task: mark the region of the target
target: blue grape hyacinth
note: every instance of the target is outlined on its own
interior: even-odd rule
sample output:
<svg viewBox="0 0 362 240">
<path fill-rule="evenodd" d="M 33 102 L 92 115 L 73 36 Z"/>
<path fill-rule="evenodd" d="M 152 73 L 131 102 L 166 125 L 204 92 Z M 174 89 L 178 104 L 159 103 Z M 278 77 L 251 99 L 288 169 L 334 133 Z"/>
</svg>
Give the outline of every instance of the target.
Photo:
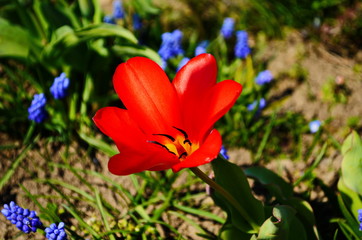
<svg viewBox="0 0 362 240">
<path fill-rule="evenodd" d="M 358 212 L 358 220 L 360 223 L 359 230 L 362 231 L 362 209 L 359 209 Z"/>
<path fill-rule="evenodd" d="M 227 152 L 227 150 L 222 144 L 222 147 L 220 151 L 220 154 L 224 159 L 229 160 L 229 156 Z"/>
<path fill-rule="evenodd" d="M 162 41 L 161 46 L 158 52 L 162 59 L 166 61 L 171 58 L 179 55 L 183 55 L 184 53 L 183 48 L 182 50 L 181 42 L 183 34 L 180 30 L 175 30 L 172 32 L 167 32 L 162 34 Z"/>
<path fill-rule="evenodd" d="M 179 71 L 183 66 L 187 64 L 187 63 L 190 59 L 186 57 L 184 57 L 180 62 L 177 68 L 177 71 Z"/>
<path fill-rule="evenodd" d="M 45 109 L 46 103 L 47 101 L 45 95 L 42 93 L 38 94 L 35 94 L 31 103 L 31 105 L 28 109 L 28 119 L 37 122 L 35 123 L 40 123 L 44 121 L 47 116 L 47 113 Z"/>
<path fill-rule="evenodd" d="M 197 45 L 196 49 L 195 50 L 195 56 L 198 56 L 199 55 L 207 52 L 207 49 L 206 49 L 209 43 L 209 42 L 205 40 L 206 41 L 203 41 Z"/>
<path fill-rule="evenodd" d="M 232 37 L 234 29 L 235 20 L 232 18 L 225 18 L 223 22 L 223 24 L 220 31 L 222 35 L 225 39 L 228 39 Z"/>
<path fill-rule="evenodd" d="M 17 228 L 25 233 L 36 232 L 37 228 L 42 228 L 43 225 L 40 220 L 35 211 L 31 211 L 28 209 L 24 209 L 19 206 L 12 201 L 11 200 L 10 204 L 4 204 L 4 209 L 1 210 L 2 214 L 13 224 L 16 225 Z"/>
<path fill-rule="evenodd" d="M 271 72 L 269 70 L 265 70 L 265 71 L 260 72 L 255 79 L 256 84 L 261 85 L 263 85 L 272 81 L 273 80 L 273 76 Z"/>
<path fill-rule="evenodd" d="M 259 101 L 255 101 L 247 106 L 248 111 L 253 111 L 258 105 L 258 110 L 263 110 L 261 109 L 265 108 L 266 104 L 266 100 L 263 98 L 262 97 Z"/>
<path fill-rule="evenodd" d="M 54 223 L 49 226 L 49 227 L 45 229 L 46 237 L 49 240 L 65 240 L 67 239 L 67 235 L 64 229 L 64 225 L 65 226 L 63 222 L 60 222 L 58 225 L 58 226 Z"/>
<path fill-rule="evenodd" d="M 313 120 L 315 121 L 311 121 L 309 124 L 309 128 L 311 133 L 316 133 L 319 129 L 321 125 L 321 122 L 318 120 Z"/>
<path fill-rule="evenodd" d="M 69 79 L 67 78 L 65 73 L 63 72 L 59 76 L 55 78 L 53 83 L 51 87 L 50 86 L 50 91 L 54 98 L 56 99 L 60 99 L 64 98 L 67 94 L 67 91 L 69 87 Z"/>
<path fill-rule="evenodd" d="M 234 48 L 235 57 L 243 59 L 247 57 L 250 53 L 251 52 L 250 48 L 248 44 L 248 33 L 245 31 L 241 30 L 236 32 L 236 38 L 237 36 L 236 44 Z"/>
<path fill-rule="evenodd" d="M 112 24 L 116 24 L 115 19 L 114 20 L 113 16 L 109 15 L 105 15 L 107 16 L 104 16 L 103 21 L 105 23 Z"/>
<path fill-rule="evenodd" d="M 136 30 L 140 30 L 142 27 L 142 20 L 140 16 L 136 13 L 135 14 L 134 13 L 132 17 L 133 21 L 133 29 Z"/>
<path fill-rule="evenodd" d="M 123 19 L 125 14 L 123 7 L 123 4 L 121 0 L 116 0 L 114 1 L 113 2 L 113 17 L 116 19 Z"/>
</svg>

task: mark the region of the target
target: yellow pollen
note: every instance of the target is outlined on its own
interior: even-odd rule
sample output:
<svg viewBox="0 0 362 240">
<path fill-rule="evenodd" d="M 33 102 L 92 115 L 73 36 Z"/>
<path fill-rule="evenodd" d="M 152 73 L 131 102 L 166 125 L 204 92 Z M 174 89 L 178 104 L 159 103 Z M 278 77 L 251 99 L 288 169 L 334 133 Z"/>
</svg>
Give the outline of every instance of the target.
<svg viewBox="0 0 362 240">
<path fill-rule="evenodd" d="M 195 150 L 199 148 L 198 144 L 192 143 L 187 139 L 183 137 L 185 136 L 177 136 L 173 142 L 171 141 L 167 141 L 164 145 L 169 151 L 173 153 L 181 160 L 182 160 L 193 153 Z"/>
</svg>

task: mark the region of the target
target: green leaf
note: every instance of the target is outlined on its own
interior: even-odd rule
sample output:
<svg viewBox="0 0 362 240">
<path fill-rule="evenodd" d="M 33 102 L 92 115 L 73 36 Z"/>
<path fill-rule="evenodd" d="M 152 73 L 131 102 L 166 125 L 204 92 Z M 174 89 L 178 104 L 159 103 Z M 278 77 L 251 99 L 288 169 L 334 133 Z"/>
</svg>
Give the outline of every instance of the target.
<svg viewBox="0 0 362 240">
<path fill-rule="evenodd" d="M 231 195 L 236 201 L 238 205 L 237 207 L 231 203 L 223 196 L 216 191 L 213 195 L 214 201 L 230 215 L 231 223 L 240 230 L 247 233 L 255 233 L 264 220 L 264 209 L 262 203 L 253 196 L 246 177 L 241 168 L 234 164 L 224 160 L 216 159 L 211 163 L 215 174 L 215 181 Z"/>
<path fill-rule="evenodd" d="M 43 52 L 45 59 L 58 59 L 74 47 L 82 43 L 93 40 L 110 37 L 120 38 L 127 41 L 129 43 L 134 44 L 138 43 L 136 37 L 129 31 L 121 26 L 101 23 L 103 24 L 92 25 L 75 31 L 75 30 L 68 26 L 63 26 L 57 29 L 54 33 L 51 41 L 45 48 Z M 76 53 L 84 58 L 84 51 L 80 51 Z"/>
<path fill-rule="evenodd" d="M 24 29 L 18 26 L 14 25 L 10 23 L 6 20 L 0 17 L 0 57 L 13 57 L 17 58 L 28 59 L 31 50 L 35 50 L 38 46 L 38 44 L 34 38 Z"/>
<path fill-rule="evenodd" d="M 246 175 L 257 180 L 266 187 L 267 187 L 269 191 L 279 199 L 285 199 L 290 198 L 293 194 L 293 189 L 291 185 L 286 182 L 285 181 L 285 180 L 275 173 L 263 167 L 250 167 L 244 170 L 244 171 Z"/>
<path fill-rule="evenodd" d="M 344 157 L 342 161 L 341 170 L 342 170 L 341 177 L 347 187 L 356 192 L 360 195 L 362 195 L 362 173 L 361 175 L 362 169 L 362 142 L 358 134 L 354 130 L 345 140 L 342 146 L 342 153 Z"/>
<path fill-rule="evenodd" d="M 127 40 L 132 43 L 136 44 L 138 42 L 137 38 L 133 35 L 133 33 L 126 29 L 118 25 L 102 23 L 103 24 L 92 25 L 77 31 L 76 30 L 76 34 L 82 41 L 86 41 L 92 39 L 108 37 L 116 37 L 121 38 Z"/>
<path fill-rule="evenodd" d="M 241 231 L 231 223 L 231 220 L 229 216 L 227 219 L 227 220 L 220 230 L 219 234 L 219 238 L 223 240 L 236 240 L 234 239 L 241 240 L 249 240 L 251 237 L 251 235 Z"/>
<path fill-rule="evenodd" d="M 309 238 L 317 238 L 318 234 L 316 230 L 315 219 L 312 207 L 310 205 L 308 202 L 301 199 L 293 196 L 293 187 L 277 174 L 265 168 L 261 167 L 251 167 L 244 170 L 247 176 L 254 178 L 262 184 L 276 200 L 280 204 L 287 205 L 293 207 L 297 211 L 296 216 L 304 227 L 305 231 Z"/>
<path fill-rule="evenodd" d="M 120 57 L 124 57 L 127 56 L 132 57 L 137 56 L 141 56 L 149 58 L 159 64 L 161 64 L 161 59 L 157 52 L 156 52 L 153 50 L 144 46 L 135 45 L 131 46 L 126 46 L 114 45 L 112 49 L 115 54 Z"/>
<path fill-rule="evenodd" d="M 82 133 L 80 133 L 79 136 L 90 145 L 97 148 L 105 153 L 110 156 L 112 156 L 118 153 L 117 150 L 116 150 L 110 146 L 110 145 L 103 141 L 99 139 L 94 138 L 86 135 Z"/>
<path fill-rule="evenodd" d="M 340 193 L 338 196 L 338 201 L 342 212 L 348 222 L 351 226 L 356 225 L 357 227 L 358 223 L 358 210 L 362 208 L 362 201 L 361 196 L 346 186 L 346 185 L 343 180 L 344 179 L 340 179 L 338 183 L 338 189 Z"/>
<path fill-rule="evenodd" d="M 344 235 L 348 240 L 352 240 L 361 239 L 362 235 L 357 232 L 354 231 L 351 227 L 346 221 L 345 219 L 332 219 L 331 222 L 337 222 Z"/>
<path fill-rule="evenodd" d="M 260 229 L 257 239 L 267 239 L 280 240 L 297 239 L 290 237 L 290 228 L 292 224 L 295 219 L 295 215 L 296 211 L 292 208 L 284 205 L 274 206 L 272 216 L 264 222 Z M 305 238 L 296 238 L 299 239 L 307 239 Z"/>
</svg>

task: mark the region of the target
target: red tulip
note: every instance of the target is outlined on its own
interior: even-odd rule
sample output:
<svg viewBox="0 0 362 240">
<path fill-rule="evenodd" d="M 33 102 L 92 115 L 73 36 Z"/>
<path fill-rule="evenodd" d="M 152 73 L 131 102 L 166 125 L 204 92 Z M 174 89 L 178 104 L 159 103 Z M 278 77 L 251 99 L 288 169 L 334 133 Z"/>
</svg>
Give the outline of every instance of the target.
<svg viewBox="0 0 362 240">
<path fill-rule="evenodd" d="M 201 54 L 188 62 L 177 74 L 172 84 L 163 70 L 154 61 L 141 57 L 134 57 L 118 66 L 113 78 L 114 89 L 127 109 L 108 107 L 98 110 L 93 119 L 98 128 L 115 142 L 120 153 L 110 158 L 108 165 L 110 172 L 117 175 L 126 175 L 147 170 L 155 171 L 171 169 L 176 172 L 184 168 L 194 167 L 208 163 L 217 157 L 222 144 L 221 137 L 218 131 L 213 128 L 214 123 L 232 107 L 242 90 L 242 86 L 231 79 L 217 83 L 217 65 L 213 56 L 209 54 Z"/>
</svg>

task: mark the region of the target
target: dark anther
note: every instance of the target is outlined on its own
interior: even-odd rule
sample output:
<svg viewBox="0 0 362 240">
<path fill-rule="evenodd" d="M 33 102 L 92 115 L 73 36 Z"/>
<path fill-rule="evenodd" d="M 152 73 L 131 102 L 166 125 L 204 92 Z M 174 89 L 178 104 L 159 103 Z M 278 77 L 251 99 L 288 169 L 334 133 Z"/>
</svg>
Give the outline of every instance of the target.
<svg viewBox="0 0 362 240">
<path fill-rule="evenodd" d="M 175 155 L 177 155 L 175 153 L 171 151 L 164 145 L 156 141 L 149 141 L 147 142 L 153 143 L 157 145 L 162 146 L 164 148 L 169 152 Z"/>
<path fill-rule="evenodd" d="M 152 135 L 157 135 L 167 137 L 169 139 L 174 142 L 175 140 L 176 139 L 171 136 L 166 134 L 154 134 Z"/>
<path fill-rule="evenodd" d="M 185 139 L 189 138 L 188 137 L 187 133 L 185 131 L 174 126 L 172 127 L 176 129 L 179 131 L 184 135 Z"/>
<path fill-rule="evenodd" d="M 185 139 L 183 143 L 185 143 L 183 144 L 188 143 L 191 147 L 192 145 L 192 144 L 190 140 L 188 139 L 186 139 L 186 141 Z"/>
<path fill-rule="evenodd" d="M 187 154 L 188 153 L 184 152 L 179 156 L 179 160 L 180 159 L 185 156 L 186 158 Z"/>
</svg>

